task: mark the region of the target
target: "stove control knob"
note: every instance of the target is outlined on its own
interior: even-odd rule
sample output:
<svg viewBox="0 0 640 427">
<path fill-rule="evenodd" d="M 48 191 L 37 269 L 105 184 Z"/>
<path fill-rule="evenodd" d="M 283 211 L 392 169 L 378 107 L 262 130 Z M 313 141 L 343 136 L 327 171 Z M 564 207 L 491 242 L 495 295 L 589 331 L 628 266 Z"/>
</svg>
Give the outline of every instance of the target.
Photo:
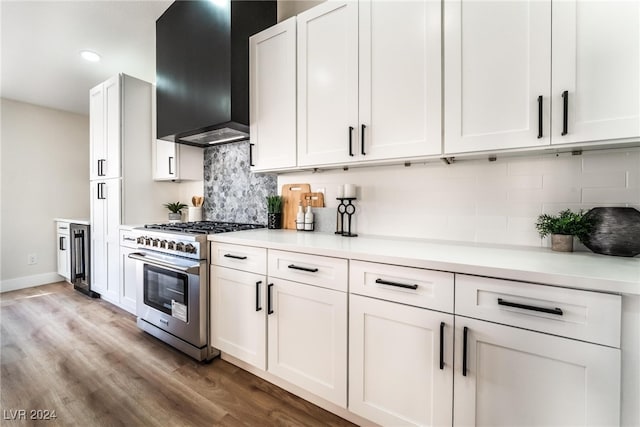
<svg viewBox="0 0 640 427">
<path fill-rule="evenodd" d="M 158 239 L 153 239 L 152 242 L 152 246 L 154 247 L 158 247 L 159 245 L 160 240 Z"/>
<path fill-rule="evenodd" d="M 166 248 L 167 244 L 167 241 L 165 240 L 161 240 L 159 244 L 159 247 L 162 248 Z"/>
<path fill-rule="evenodd" d="M 177 242 L 175 246 L 175 250 L 178 251 L 183 252 L 184 250 L 184 244 L 180 242 Z"/>
<path fill-rule="evenodd" d="M 185 252 L 195 254 L 196 252 L 196 248 L 191 244 L 187 244 L 185 247 Z"/>
<path fill-rule="evenodd" d="M 167 249 L 175 250 L 173 249 L 175 249 L 175 245 L 176 245 L 175 241 L 169 241 L 166 245 Z"/>
<path fill-rule="evenodd" d="M 144 244 L 144 239 L 145 241 L 144 237 L 139 237 L 136 239 L 136 243 L 139 244 Z"/>
<path fill-rule="evenodd" d="M 145 245 L 149 246 L 150 244 L 151 246 L 151 240 L 152 242 L 151 238 L 147 237 L 145 237 Z"/>
</svg>

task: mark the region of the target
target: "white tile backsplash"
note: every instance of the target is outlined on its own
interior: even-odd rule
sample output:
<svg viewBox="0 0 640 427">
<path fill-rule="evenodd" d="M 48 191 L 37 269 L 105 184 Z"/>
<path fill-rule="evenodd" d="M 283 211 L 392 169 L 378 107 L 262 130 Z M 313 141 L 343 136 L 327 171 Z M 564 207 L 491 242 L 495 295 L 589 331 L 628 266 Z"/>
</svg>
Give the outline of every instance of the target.
<svg viewBox="0 0 640 427">
<path fill-rule="evenodd" d="M 562 209 L 587 210 L 595 206 L 630 206 L 640 209 L 640 148 L 586 152 L 576 156 L 569 154 L 549 154 L 524 157 L 500 158 L 494 162 L 483 160 L 462 160 L 449 165 L 442 163 L 414 164 L 410 167 L 398 166 L 386 166 L 324 171 L 319 173 L 299 172 L 278 175 L 278 188 L 287 183 L 310 183 L 313 191 L 326 188 L 325 200 L 328 208 L 336 208 L 336 189 L 339 184 L 352 183 L 358 186 L 356 233 L 406 237 L 539 246 L 548 246 L 547 240 L 538 237 L 534 224 L 539 213 L 556 213 Z"/>
</svg>

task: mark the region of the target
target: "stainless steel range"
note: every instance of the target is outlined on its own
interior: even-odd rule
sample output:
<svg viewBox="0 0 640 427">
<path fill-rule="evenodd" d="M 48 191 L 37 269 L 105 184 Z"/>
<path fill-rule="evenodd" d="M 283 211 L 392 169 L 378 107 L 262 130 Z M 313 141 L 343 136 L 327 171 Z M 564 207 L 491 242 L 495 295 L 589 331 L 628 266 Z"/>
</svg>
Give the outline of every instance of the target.
<svg viewBox="0 0 640 427">
<path fill-rule="evenodd" d="M 130 254 L 129 258 L 136 260 L 137 292 L 137 324 L 141 329 L 171 345 L 198 360 L 210 360 L 218 355 L 219 351 L 210 347 L 209 338 L 209 327 L 210 323 L 208 285 L 208 250 L 207 235 L 211 234 L 261 228 L 265 225 L 202 221 L 184 223 L 152 224 L 134 229 L 138 251 Z"/>
</svg>

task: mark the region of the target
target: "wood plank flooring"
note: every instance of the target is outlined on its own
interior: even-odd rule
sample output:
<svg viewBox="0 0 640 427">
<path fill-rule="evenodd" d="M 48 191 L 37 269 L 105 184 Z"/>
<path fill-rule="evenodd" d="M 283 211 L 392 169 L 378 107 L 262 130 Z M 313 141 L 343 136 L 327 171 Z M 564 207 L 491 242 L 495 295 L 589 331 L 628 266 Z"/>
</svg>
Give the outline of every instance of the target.
<svg viewBox="0 0 640 427">
<path fill-rule="evenodd" d="M 75 291 L 65 282 L 0 294 L 0 425 L 5 426 L 38 425 L 87 426 L 348 426 L 352 424 L 245 371 L 217 358 L 210 364 L 199 363 L 138 329 L 132 315 L 104 301 L 91 299 Z M 57 418 L 49 422 L 30 420 L 30 410 L 54 410 Z M 26 420 L 14 420 L 16 411 L 26 409 Z"/>
</svg>

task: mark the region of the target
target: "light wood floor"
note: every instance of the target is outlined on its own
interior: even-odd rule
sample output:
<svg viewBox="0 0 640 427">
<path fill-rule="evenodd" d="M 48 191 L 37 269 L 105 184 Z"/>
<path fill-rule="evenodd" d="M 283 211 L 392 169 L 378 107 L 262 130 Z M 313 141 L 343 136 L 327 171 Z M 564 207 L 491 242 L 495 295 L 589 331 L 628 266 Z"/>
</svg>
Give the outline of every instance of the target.
<svg viewBox="0 0 640 427">
<path fill-rule="evenodd" d="M 55 410 L 57 417 L 54 424 L 66 426 L 238 426 L 242 425 L 261 426 L 344 426 L 352 424 L 238 368 L 217 358 L 210 364 L 201 364 L 137 329 L 134 316 L 101 300 L 93 300 L 71 289 L 68 284 L 59 283 L 0 294 L 1 347 L 0 352 L 0 424 L 8 426 L 50 424 L 28 420 L 30 410 Z M 26 409 L 27 421 L 9 421 L 11 411 Z"/>
</svg>

